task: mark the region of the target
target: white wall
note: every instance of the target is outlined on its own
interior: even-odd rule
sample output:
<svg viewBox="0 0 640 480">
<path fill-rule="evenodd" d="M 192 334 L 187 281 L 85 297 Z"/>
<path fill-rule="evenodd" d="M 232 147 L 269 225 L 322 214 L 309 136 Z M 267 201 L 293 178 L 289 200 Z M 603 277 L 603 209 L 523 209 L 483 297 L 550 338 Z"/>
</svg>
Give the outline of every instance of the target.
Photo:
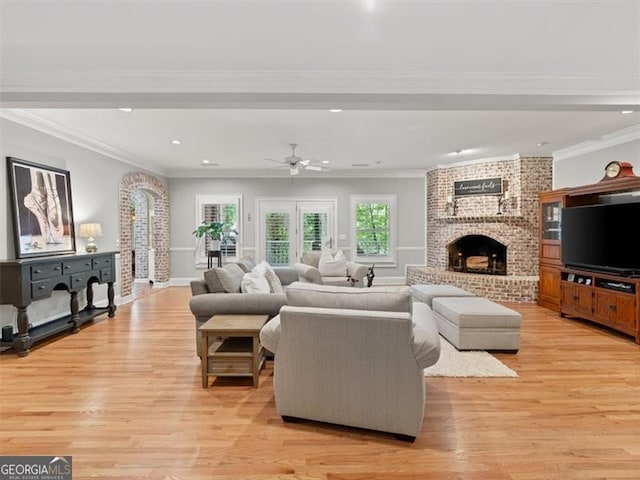
<svg viewBox="0 0 640 480">
<path fill-rule="evenodd" d="M 71 188 L 74 220 L 77 232 L 78 224 L 88 221 L 101 223 L 104 236 L 95 240 L 101 251 L 117 251 L 119 236 L 118 214 L 119 186 L 121 178 L 128 172 L 140 170 L 132 166 L 4 119 L 0 119 L 0 152 L 3 162 L 9 156 L 70 171 Z M 12 220 L 6 166 L 2 165 L 0 171 L 0 259 L 14 259 L 15 255 Z M 52 298 L 34 302 L 28 308 L 30 322 L 37 325 L 69 312 L 69 295 L 65 292 L 54 292 Z M 16 310 L 11 306 L 0 306 L 0 325 L 15 324 Z M 106 296 L 106 285 L 97 285 L 94 290 L 96 303 L 101 305 Z M 86 240 L 77 238 L 77 252 L 83 252 Z M 116 294 L 119 286 L 116 282 Z M 82 293 L 81 304 L 84 300 Z"/>
<path fill-rule="evenodd" d="M 607 164 L 612 161 L 626 161 L 631 163 L 635 174 L 640 176 L 640 139 L 635 140 L 583 154 L 554 161 L 554 169 L 553 188 L 573 187 L 597 183 L 604 177 L 604 169 Z"/>
<path fill-rule="evenodd" d="M 338 240 L 338 247 L 348 253 L 350 241 L 350 227 L 349 196 L 356 194 L 397 194 L 398 236 L 397 266 L 386 268 L 376 265 L 376 277 L 403 277 L 405 264 L 424 264 L 425 226 L 425 178 L 336 178 L 300 177 L 292 179 L 220 178 L 169 178 L 169 189 L 171 201 L 171 278 L 200 278 L 203 271 L 196 268 L 193 252 L 195 241 L 191 233 L 200 221 L 196 216 L 195 195 L 200 194 L 243 194 L 242 242 L 245 253 L 253 256 L 255 245 L 256 199 L 265 197 L 320 198 L 334 197 L 338 199 L 338 234 L 347 234 L 347 240 Z"/>
</svg>

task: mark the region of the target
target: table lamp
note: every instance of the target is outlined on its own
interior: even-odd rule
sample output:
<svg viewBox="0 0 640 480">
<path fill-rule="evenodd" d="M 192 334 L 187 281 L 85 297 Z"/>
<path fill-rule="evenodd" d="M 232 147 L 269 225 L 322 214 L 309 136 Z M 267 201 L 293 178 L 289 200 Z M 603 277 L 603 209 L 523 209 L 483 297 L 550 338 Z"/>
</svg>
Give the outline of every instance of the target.
<svg viewBox="0 0 640 480">
<path fill-rule="evenodd" d="M 97 245 L 94 242 L 94 237 L 99 237 L 103 235 L 100 223 L 86 223 L 84 224 L 80 224 L 79 232 L 79 236 L 83 238 L 87 238 L 88 240 L 85 248 L 87 253 L 95 253 L 98 249 Z"/>
</svg>

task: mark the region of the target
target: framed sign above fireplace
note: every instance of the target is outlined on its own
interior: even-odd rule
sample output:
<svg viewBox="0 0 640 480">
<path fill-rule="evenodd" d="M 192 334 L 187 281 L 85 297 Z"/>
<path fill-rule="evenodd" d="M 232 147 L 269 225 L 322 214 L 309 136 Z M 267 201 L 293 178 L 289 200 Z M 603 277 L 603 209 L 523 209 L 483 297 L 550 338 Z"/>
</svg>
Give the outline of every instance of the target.
<svg viewBox="0 0 640 480">
<path fill-rule="evenodd" d="M 503 180 L 500 176 L 495 178 L 479 179 L 459 181 L 454 181 L 454 197 L 484 195 L 501 195 L 503 192 Z"/>
</svg>

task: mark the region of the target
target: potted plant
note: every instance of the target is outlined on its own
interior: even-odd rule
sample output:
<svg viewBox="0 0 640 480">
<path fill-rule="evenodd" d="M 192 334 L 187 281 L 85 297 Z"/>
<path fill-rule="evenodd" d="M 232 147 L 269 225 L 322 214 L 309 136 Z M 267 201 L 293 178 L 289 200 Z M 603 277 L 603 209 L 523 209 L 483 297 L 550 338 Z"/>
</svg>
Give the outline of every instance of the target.
<svg viewBox="0 0 640 480">
<path fill-rule="evenodd" d="M 191 233 L 199 239 L 198 242 L 199 242 L 206 236 L 211 239 L 210 245 L 210 249 L 215 251 L 220 250 L 220 240 L 222 239 L 224 222 L 215 222 L 208 223 L 204 222 L 199 226 Z"/>
</svg>

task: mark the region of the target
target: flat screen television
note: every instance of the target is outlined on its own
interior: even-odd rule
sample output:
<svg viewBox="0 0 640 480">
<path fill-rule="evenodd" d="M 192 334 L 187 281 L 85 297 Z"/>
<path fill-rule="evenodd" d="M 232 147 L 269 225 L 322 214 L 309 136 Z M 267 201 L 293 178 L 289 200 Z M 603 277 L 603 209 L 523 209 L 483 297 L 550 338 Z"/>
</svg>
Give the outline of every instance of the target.
<svg viewBox="0 0 640 480">
<path fill-rule="evenodd" d="M 627 276 L 640 275 L 640 202 L 633 203 L 601 204 L 596 205 L 564 208 L 562 212 L 562 260 L 566 267 L 572 267 Z"/>
</svg>

